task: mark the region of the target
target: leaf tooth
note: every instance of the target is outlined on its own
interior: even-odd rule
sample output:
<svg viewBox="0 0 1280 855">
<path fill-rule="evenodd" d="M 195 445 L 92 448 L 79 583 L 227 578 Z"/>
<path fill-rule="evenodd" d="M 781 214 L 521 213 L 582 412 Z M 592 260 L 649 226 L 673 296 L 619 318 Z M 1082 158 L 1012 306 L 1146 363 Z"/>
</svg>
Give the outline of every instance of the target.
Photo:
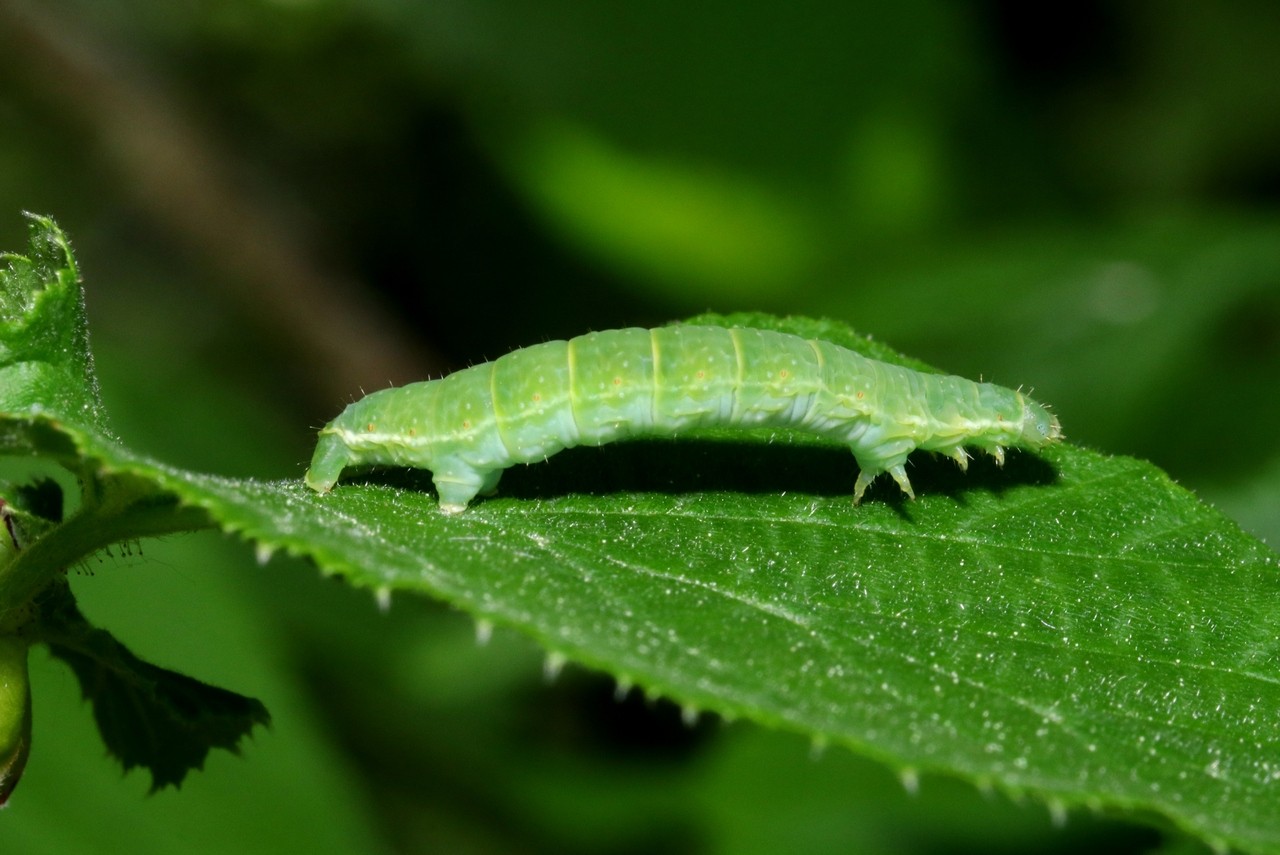
<svg viewBox="0 0 1280 855">
<path fill-rule="evenodd" d="M 379 611 L 385 614 L 390 611 L 392 593 L 391 588 L 387 586 L 380 586 L 375 590 L 374 595 Z"/>
<path fill-rule="evenodd" d="M 614 701 L 621 702 L 625 700 L 635 685 L 632 679 L 628 676 L 618 676 L 616 679 L 616 686 L 614 692 Z"/>
<path fill-rule="evenodd" d="M 544 662 L 544 676 L 547 682 L 554 682 L 562 671 L 567 661 L 567 657 L 565 654 L 553 651 L 548 653 Z"/>
<path fill-rule="evenodd" d="M 915 796 L 919 793 L 920 781 L 918 771 L 912 767 L 905 767 L 899 770 L 898 776 L 901 783 L 908 795 Z"/>
<path fill-rule="evenodd" d="M 265 566 L 273 556 L 275 552 L 275 546 L 260 542 L 255 547 L 255 557 L 259 566 Z"/>
<path fill-rule="evenodd" d="M 1046 799 L 1046 806 L 1048 810 L 1053 828 L 1064 828 L 1068 820 L 1068 809 L 1066 803 L 1059 798 L 1051 797 Z"/>
<path fill-rule="evenodd" d="M 701 713 L 700 708 L 695 705 L 689 704 L 681 705 L 681 719 L 685 726 L 689 728 L 694 728 L 698 723 Z"/>
<path fill-rule="evenodd" d="M 494 629 L 494 625 L 492 621 L 478 617 L 475 622 L 475 636 L 477 645 L 482 647 L 487 645 L 492 637 Z"/>
</svg>

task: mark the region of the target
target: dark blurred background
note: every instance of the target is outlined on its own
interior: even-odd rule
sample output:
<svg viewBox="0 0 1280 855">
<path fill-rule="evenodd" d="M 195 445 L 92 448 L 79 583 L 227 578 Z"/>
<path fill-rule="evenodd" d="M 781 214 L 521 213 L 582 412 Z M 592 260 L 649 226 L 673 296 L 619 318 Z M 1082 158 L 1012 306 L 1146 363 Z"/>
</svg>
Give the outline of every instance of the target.
<svg viewBox="0 0 1280 855">
<path fill-rule="evenodd" d="M 316 429 L 362 391 L 439 374 L 538 341 L 623 325 L 651 325 L 713 308 L 833 316 L 951 372 L 1029 387 L 1055 407 L 1072 442 L 1153 460 L 1260 536 L 1280 537 L 1280 97 L 1280 6 L 1267 0 L 1220 3 L 804 3 L 330 0 L 119 3 L 0 0 L 0 248 L 25 245 L 23 209 L 54 215 L 78 249 L 104 392 L 119 432 L 130 444 L 177 465 L 235 476 L 299 477 Z M 913 798 L 889 771 L 833 749 L 815 761 L 801 739 L 705 720 L 689 729 L 674 706 L 633 695 L 617 702 L 611 682 L 575 668 L 544 682 L 536 649 L 503 631 L 481 648 L 467 619 L 431 604 L 397 599 L 390 613 L 303 565 L 278 558 L 260 570 L 243 544 L 201 535 L 92 559 L 73 583 L 90 615 L 160 663 L 265 699 L 277 722 L 238 758 L 218 757 L 181 792 L 144 799 L 145 776 L 120 776 L 104 756 L 66 669 L 35 655 L 36 745 L 27 777 L 0 825 L 2 852 L 424 852 L 859 851 L 874 852 L 1141 850 L 1160 841 L 1156 833 L 1073 813 L 1060 828 L 1040 805 L 1017 805 L 927 776 Z"/>
</svg>

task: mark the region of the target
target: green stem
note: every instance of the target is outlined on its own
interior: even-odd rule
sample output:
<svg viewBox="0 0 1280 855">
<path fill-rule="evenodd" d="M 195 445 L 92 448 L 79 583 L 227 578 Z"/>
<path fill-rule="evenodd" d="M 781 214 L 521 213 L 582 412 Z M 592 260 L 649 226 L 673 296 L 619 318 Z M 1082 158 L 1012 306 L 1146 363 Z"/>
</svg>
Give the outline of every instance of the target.
<svg viewBox="0 0 1280 855">
<path fill-rule="evenodd" d="M 110 501 L 94 507 L 86 507 L 33 542 L 0 571 L 0 615 L 30 601 L 55 575 L 95 552 L 118 542 L 139 538 L 207 528 L 211 525 L 206 513 L 199 508 L 180 507 L 174 498 L 152 496 L 122 507 L 120 502 Z"/>
</svg>

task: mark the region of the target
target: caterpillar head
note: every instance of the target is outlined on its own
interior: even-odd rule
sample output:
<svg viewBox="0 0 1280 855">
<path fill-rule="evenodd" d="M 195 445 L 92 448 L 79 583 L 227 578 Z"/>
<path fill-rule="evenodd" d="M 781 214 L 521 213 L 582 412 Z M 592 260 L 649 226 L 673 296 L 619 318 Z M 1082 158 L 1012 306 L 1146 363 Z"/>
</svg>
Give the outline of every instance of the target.
<svg viewBox="0 0 1280 855">
<path fill-rule="evenodd" d="M 1023 429 L 1020 439 L 1020 445 L 1033 450 L 1062 439 L 1063 435 L 1058 419 L 1042 405 L 1029 399 L 1024 399 Z"/>
</svg>

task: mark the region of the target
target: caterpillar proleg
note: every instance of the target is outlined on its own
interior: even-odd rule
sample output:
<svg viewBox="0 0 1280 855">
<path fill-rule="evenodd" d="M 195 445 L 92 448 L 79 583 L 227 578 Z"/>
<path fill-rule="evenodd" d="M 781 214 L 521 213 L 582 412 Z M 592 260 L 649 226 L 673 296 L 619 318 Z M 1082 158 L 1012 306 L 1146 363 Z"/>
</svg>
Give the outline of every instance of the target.
<svg viewBox="0 0 1280 855">
<path fill-rule="evenodd" d="M 323 429 L 305 481 L 316 492 L 329 492 L 346 468 L 364 464 L 430 469 L 443 512 L 460 513 L 475 496 L 494 491 L 503 470 L 515 464 L 538 462 L 567 447 L 602 444 L 633 437 L 664 437 L 703 427 L 783 427 L 835 440 L 849 446 L 860 469 L 852 494 L 857 503 L 876 476 L 887 472 L 907 496 L 915 497 L 904 466 L 910 452 L 920 449 L 943 453 L 966 469 L 969 446 L 990 453 L 1001 463 L 1006 446 L 1034 450 L 1062 438 L 1059 422 L 1046 408 L 1017 391 L 953 376 L 928 374 L 870 359 L 827 341 L 755 328 L 681 325 L 661 328 L 602 331 L 527 347 L 439 379 L 375 392 L 354 403 Z"/>
</svg>

